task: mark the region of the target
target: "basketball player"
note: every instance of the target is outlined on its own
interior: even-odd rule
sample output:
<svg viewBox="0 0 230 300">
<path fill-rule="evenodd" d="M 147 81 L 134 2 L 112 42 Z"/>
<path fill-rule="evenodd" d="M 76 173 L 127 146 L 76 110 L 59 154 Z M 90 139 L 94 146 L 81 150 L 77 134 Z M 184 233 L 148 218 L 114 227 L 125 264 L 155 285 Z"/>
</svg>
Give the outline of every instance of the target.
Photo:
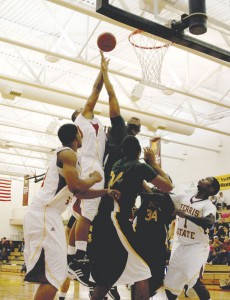
<svg viewBox="0 0 230 300">
<path fill-rule="evenodd" d="M 141 193 L 141 204 L 135 215 L 134 226 L 139 246 L 142 256 L 150 268 L 152 275 L 149 280 L 150 286 L 150 297 L 153 297 L 156 292 L 163 284 L 165 273 L 166 262 L 169 257 L 166 244 L 167 240 L 169 226 L 174 218 L 173 213 L 175 208 L 169 193 L 163 193 L 154 187 L 150 189 L 150 193 Z"/>
<path fill-rule="evenodd" d="M 103 53 L 104 52 L 100 51 L 101 57 L 101 66 L 104 84 L 109 97 L 109 111 L 111 123 L 111 127 L 109 131 L 105 147 L 104 162 L 105 183 L 105 187 L 108 187 L 108 183 L 110 176 L 111 170 L 114 163 L 123 157 L 123 155 L 121 147 L 123 139 L 128 135 L 132 135 L 136 136 L 140 131 L 141 124 L 139 119 L 134 117 L 131 118 L 126 125 L 124 120 L 120 113 L 120 108 L 118 100 L 112 84 L 111 83 L 109 78 L 108 71 L 109 60 L 105 58 Z M 105 214 L 113 204 L 112 199 L 107 199 L 102 198 L 100 205 L 100 213 L 104 214 L 105 219 Z M 117 290 L 117 287 L 112 287 L 108 293 L 112 299 L 116 300 L 120 300 L 120 296 Z M 110 215 L 108 215 L 108 221 L 110 221 Z M 91 287 L 91 295 L 92 293 L 92 285 Z"/>
<path fill-rule="evenodd" d="M 135 117 L 131 117 L 128 121 L 126 125 L 124 120 L 120 113 L 120 108 L 118 100 L 112 84 L 111 83 L 108 74 L 108 70 L 109 60 L 105 58 L 102 51 L 100 51 L 102 60 L 101 65 L 103 78 L 104 82 L 109 98 L 109 108 L 111 124 L 111 129 L 109 130 L 108 137 L 106 142 L 104 158 L 105 185 L 107 188 L 111 170 L 115 162 L 122 158 L 123 158 L 122 147 L 121 147 L 123 139 L 128 135 L 132 135 L 135 136 L 139 133 L 141 128 L 141 124 L 139 119 Z"/>
<path fill-rule="evenodd" d="M 181 293 L 185 285 L 188 285 L 188 288 L 193 288 L 196 292 L 199 298 L 203 300 L 210 300 L 210 295 L 204 284 L 200 280 L 200 275 L 208 257 L 209 251 L 209 237 L 207 232 L 207 228 L 211 228 L 215 221 L 216 211 L 215 205 L 209 200 L 209 196 L 215 195 L 219 192 L 220 186 L 216 178 L 212 177 L 208 177 L 199 181 L 197 187 L 197 193 L 194 195 L 181 195 L 171 196 L 174 203 L 180 209 L 176 209 L 176 213 L 179 217 L 178 224 L 174 237 L 176 240 L 176 247 L 172 252 L 167 273 L 164 282 L 167 296 L 169 300 L 175 300 Z"/>
<path fill-rule="evenodd" d="M 150 182 L 165 192 L 171 191 L 172 187 L 171 181 L 161 168 L 155 162 L 155 157 L 153 151 L 149 148 L 145 155 L 151 156 L 152 166 L 139 162 L 139 157 L 141 153 L 141 148 L 138 139 L 130 135 L 123 140 L 122 149 L 125 157 L 117 162 L 113 166 L 110 178 L 109 187 L 112 188 L 116 187 L 121 193 L 121 197 L 118 202 L 114 202 L 114 206 L 110 212 L 110 224 L 107 220 L 104 226 L 105 214 L 100 214 L 100 210 L 95 220 L 92 235 L 92 263 L 91 278 L 96 284 L 91 299 L 94 300 L 103 298 L 112 286 L 116 286 L 122 284 L 127 284 L 135 282 L 133 295 L 135 300 L 149 300 L 149 283 L 148 279 L 152 276 L 147 264 L 136 251 L 137 247 L 135 233 L 129 220 L 137 195 L 141 191 L 143 180 Z"/>
<path fill-rule="evenodd" d="M 76 152 L 82 145 L 82 136 L 79 128 L 73 124 L 66 124 L 61 126 L 58 132 L 58 136 L 63 146 L 57 149 L 54 157 L 51 162 L 45 178 L 38 193 L 34 198 L 26 213 L 24 220 L 24 225 L 25 247 L 24 254 L 27 271 L 25 278 L 26 281 L 39 282 L 40 284 L 35 296 L 34 300 L 50 300 L 54 299 L 56 293 L 67 276 L 66 243 L 64 228 L 61 215 L 71 200 L 74 194 L 81 197 L 90 198 L 99 197 L 106 194 L 114 195 L 118 195 L 115 191 L 111 191 L 103 189 L 99 190 L 87 190 L 96 183 L 102 180 L 100 173 L 95 171 L 85 180 L 79 179 L 78 162 Z"/>
<path fill-rule="evenodd" d="M 81 173 L 81 178 L 87 178 L 93 170 L 97 170 L 100 174 L 102 178 L 101 182 L 96 183 L 94 187 L 96 189 L 102 189 L 104 185 L 103 157 L 105 148 L 105 133 L 102 125 L 94 115 L 93 111 L 100 94 L 103 84 L 102 70 L 101 69 L 96 79 L 91 93 L 82 111 L 76 110 L 72 116 L 72 121 L 81 128 L 84 137 L 81 150 L 79 152 L 82 161 L 83 161 Z M 81 278 L 83 275 L 81 268 L 82 268 L 82 260 L 84 260 L 86 256 L 87 243 L 90 225 L 96 214 L 97 214 L 100 196 L 92 201 L 86 201 L 82 198 L 80 206 L 81 212 L 79 215 L 75 230 L 75 238 L 76 254 L 75 252 L 75 248 L 68 247 L 68 272 L 72 274 L 79 282 L 82 282 Z"/>
</svg>

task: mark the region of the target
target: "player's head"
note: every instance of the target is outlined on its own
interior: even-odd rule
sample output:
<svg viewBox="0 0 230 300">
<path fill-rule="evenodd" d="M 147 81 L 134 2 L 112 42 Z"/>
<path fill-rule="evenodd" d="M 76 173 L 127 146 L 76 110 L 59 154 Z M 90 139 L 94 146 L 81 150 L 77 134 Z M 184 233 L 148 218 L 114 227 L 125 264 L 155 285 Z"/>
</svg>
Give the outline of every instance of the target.
<svg viewBox="0 0 230 300">
<path fill-rule="evenodd" d="M 127 125 L 127 130 L 129 135 L 131 135 L 135 136 L 140 132 L 141 126 L 140 119 L 135 117 L 132 117 L 128 120 Z"/>
<path fill-rule="evenodd" d="M 84 110 L 81 108 L 82 109 L 78 109 L 74 111 L 71 117 L 71 120 L 74 122 L 79 114 Z"/>
<path fill-rule="evenodd" d="M 220 185 L 218 181 L 215 177 L 206 177 L 206 178 L 199 181 L 197 187 L 199 192 L 201 192 L 207 196 L 207 197 L 215 195 L 219 192 L 220 188 Z"/>
<path fill-rule="evenodd" d="M 220 186 L 219 182 L 215 177 L 211 177 L 212 181 L 211 187 L 214 189 L 211 191 L 210 190 L 210 195 L 215 195 L 219 192 L 220 188 Z"/>
<path fill-rule="evenodd" d="M 79 149 L 80 146 L 81 148 L 82 143 L 81 138 L 82 140 L 82 134 L 79 128 L 75 125 L 71 123 L 68 123 L 61 126 L 58 131 L 58 136 L 63 146 L 70 146 L 70 148 L 72 144 L 75 140 L 79 143 L 77 145 Z"/>
<path fill-rule="evenodd" d="M 125 137 L 122 143 L 122 149 L 124 156 L 128 158 L 129 159 L 138 159 L 141 152 L 141 148 L 140 144 L 138 140 L 135 136 L 129 135 L 126 137 Z"/>
</svg>

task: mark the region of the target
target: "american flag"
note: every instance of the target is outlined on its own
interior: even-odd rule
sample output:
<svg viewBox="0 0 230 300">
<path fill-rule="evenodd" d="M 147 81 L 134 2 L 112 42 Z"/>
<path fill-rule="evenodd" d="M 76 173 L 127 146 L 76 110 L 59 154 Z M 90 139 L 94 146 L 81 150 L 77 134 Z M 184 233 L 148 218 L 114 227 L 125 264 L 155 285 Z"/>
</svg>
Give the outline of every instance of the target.
<svg viewBox="0 0 230 300">
<path fill-rule="evenodd" d="M 0 178 L 0 201 L 11 201 L 11 180 Z"/>
</svg>

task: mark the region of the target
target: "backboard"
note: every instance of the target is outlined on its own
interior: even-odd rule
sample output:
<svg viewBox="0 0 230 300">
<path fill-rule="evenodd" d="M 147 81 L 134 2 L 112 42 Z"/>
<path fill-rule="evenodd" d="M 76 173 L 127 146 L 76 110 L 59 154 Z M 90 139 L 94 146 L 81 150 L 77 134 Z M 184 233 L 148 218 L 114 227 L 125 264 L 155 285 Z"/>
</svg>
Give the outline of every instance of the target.
<svg viewBox="0 0 230 300">
<path fill-rule="evenodd" d="M 211 1 L 199 0 L 199 1 L 204 3 L 206 9 L 206 13 L 201 13 L 201 17 L 207 14 L 207 32 L 201 35 L 192 35 L 189 27 L 184 28 L 184 19 L 190 17 L 189 5 L 189 1 L 181 0 L 138 0 L 140 1 L 130 0 L 121 1 L 113 0 L 97 0 L 96 7 L 97 12 L 122 23 L 126 24 L 135 29 L 140 29 L 154 35 L 159 36 L 172 42 L 175 46 L 183 48 L 187 51 L 190 51 L 198 55 L 204 56 L 208 59 L 222 61 L 223 64 L 228 65 L 230 61 L 229 42 L 230 23 L 229 14 L 229 2 L 215 0 Z"/>
</svg>

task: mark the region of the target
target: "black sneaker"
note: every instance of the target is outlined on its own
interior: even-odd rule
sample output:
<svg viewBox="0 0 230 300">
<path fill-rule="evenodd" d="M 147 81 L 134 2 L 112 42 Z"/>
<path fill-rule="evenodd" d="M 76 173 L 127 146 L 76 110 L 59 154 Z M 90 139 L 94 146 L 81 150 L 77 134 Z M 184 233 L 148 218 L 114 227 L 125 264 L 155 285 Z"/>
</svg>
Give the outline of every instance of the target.
<svg viewBox="0 0 230 300">
<path fill-rule="evenodd" d="M 94 286 L 90 285 L 89 286 L 89 293 L 88 293 L 90 300 L 93 294 Z M 108 300 L 108 297 L 104 297 L 103 300 Z"/>
<path fill-rule="evenodd" d="M 118 292 L 117 287 L 112 287 L 109 291 L 108 293 L 111 298 L 115 300 L 120 300 L 120 296 Z"/>
<path fill-rule="evenodd" d="M 79 260 L 73 259 L 68 265 L 68 273 L 72 275 L 74 280 L 76 280 L 78 281 L 85 286 L 89 287 L 89 279 L 90 271 L 89 260 L 87 259 L 83 259 Z"/>
</svg>

